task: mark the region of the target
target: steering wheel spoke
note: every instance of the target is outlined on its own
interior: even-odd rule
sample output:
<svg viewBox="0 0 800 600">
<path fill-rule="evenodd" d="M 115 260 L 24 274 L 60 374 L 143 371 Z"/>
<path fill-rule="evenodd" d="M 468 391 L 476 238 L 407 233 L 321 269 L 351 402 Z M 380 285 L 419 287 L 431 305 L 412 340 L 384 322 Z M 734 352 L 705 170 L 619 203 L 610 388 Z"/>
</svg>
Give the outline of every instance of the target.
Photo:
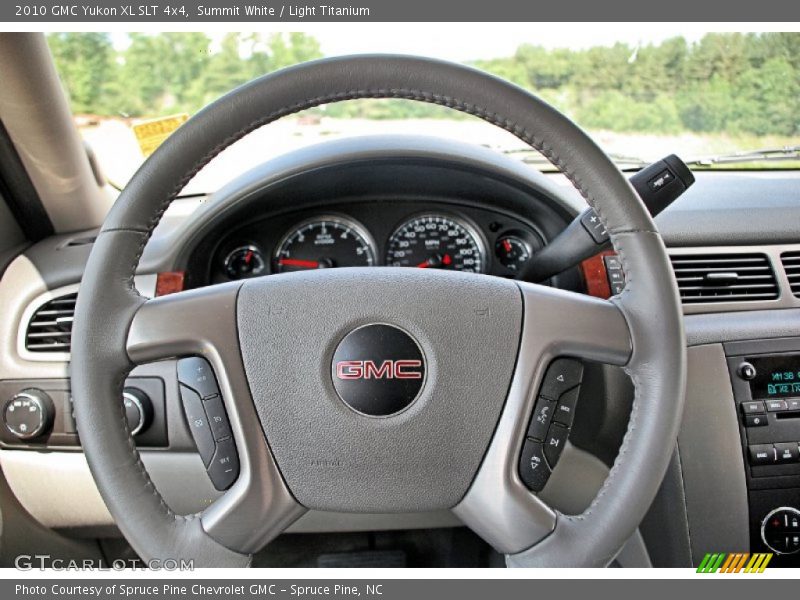
<svg viewBox="0 0 800 600">
<path fill-rule="evenodd" d="M 529 548 L 552 533 L 556 525 L 556 512 L 526 486 L 520 475 L 520 458 L 527 439 L 527 430 L 547 367 L 557 358 L 568 357 L 618 365 L 626 364 L 631 354 L 631 334 L 621 310 L 612 302 L 579 294 L 528 283 L 520 283 L 524 308 L 523 327 L 517 363 L 506 404 L 484 461 L 468 493 L 454 511 L 457 516 L 500 552 L 511 554 Z"/>
<path fill-rule="evenodd" d="M 238 347 L 238 334 L 236 320 L 236 301 L 241 284 L 229 284 L 174 294 L 145 302 L 135 314 L 128 335 L 127 350 L 132 361 L 138 364 L 170 358 L 201 356 L 212 366 L 229 420 L 239 462 L 239 475 L 229 489 L 199 516 L 205 532 L 225 547 L 245 555 L 259 550 L 305 512 L 289 492 L 276 465 L 263 433 L 252 400 Z"/>
</svg>

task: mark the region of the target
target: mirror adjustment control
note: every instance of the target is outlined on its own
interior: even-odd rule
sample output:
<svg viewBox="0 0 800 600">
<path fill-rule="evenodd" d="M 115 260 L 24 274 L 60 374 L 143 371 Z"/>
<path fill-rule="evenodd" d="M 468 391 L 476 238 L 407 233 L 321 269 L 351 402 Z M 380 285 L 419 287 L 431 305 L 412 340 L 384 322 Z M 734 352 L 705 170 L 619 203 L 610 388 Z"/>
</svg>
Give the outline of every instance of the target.
<svg viewBox="0 0 800 600">
<path fill-rule="evenodd" d="M 520 477 L 523 482 L 531 491 L 538 492 L 544 488 L 551 473 L 544 456 L 543 447 L 542 443 L 534 440 L 526 439 L 521 452 L 518 471 Z"/>
<path fill-rule="evenodd" d="M 41 390 L 32 388 L 23 390 L 15 395 L 6 403 L 3 413 L 3 419 L 8 430 L 17 438 L 23 440 L 31 440 L 49 433 L 52 428 L 54 419 L 54 408 L 52 400 L 49 395 Z"/>
</svg>

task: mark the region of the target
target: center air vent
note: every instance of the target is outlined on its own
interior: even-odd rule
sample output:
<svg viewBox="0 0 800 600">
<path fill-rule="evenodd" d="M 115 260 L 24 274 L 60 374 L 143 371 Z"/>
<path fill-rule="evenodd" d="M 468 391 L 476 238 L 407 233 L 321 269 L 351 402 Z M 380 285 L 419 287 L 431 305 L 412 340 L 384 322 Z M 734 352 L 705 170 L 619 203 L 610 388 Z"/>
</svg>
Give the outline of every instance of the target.
<svg viewBox="0 0 800 600">
<path fill-rule="evenodd" d="M 791 290 L 794 296 L 800 298 L 800 251 L 784 252 L 781 256 L 782 263 L 790 284 Z"/>
<path fill-rule="evenodd" d="M 71 332 L 77 293 L 72 293 L 51 299 L 38 308 L 33 314 L 28 324 L 25 339 L 25 346 L 28 351 L 35 352 L 70 352 Z"/>
<path fill-rule="evenodd" d="M 764 301 L 777 299 L 779 293 L 778 286 L 768 258 L 762 253 L 743 253 L 741 254 L 710 254 L 676 255 L 670 256 L 680 292 L 681 299 L 684 304 L 731 302 Z"/>
</svg>

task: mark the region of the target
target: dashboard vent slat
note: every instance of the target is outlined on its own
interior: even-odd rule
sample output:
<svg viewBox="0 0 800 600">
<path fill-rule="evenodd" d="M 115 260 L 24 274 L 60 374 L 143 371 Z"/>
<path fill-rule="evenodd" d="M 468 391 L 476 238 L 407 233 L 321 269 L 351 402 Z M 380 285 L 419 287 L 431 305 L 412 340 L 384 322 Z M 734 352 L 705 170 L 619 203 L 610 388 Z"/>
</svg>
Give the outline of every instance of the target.
<svg viewBox="0 0 800 600">
<path fill-rule="evenodd" d="M 765 254 L 755 253 L 744 253 L 740 254 L 710 254 L 674 255 L 670 257 L 683 304 L 761 301 L 778 299 L 779 290 L 776 278 L 769 260 Z M 800 288 L 800 273 L 798 273 L 798 285 Z M 797 259 L 800 266 L 800 252 Z"/>
<path fill-rule="evenodd" d="M 800 251 L 793 251 L 791 252 L 786 252 L 781 255 L 781 260 L 789 282 L 792 294 L 796 297 L 800 298 Z"/>
<path fill-rule="evenodd" d="M 71 331 L 77 293 L 72 293 L 51 299 L 39 307 L 33 314 L 27 326 L 25 338 L 25 348 L 32 352 L 69 352 L 71 343 Z"/>
</svg>

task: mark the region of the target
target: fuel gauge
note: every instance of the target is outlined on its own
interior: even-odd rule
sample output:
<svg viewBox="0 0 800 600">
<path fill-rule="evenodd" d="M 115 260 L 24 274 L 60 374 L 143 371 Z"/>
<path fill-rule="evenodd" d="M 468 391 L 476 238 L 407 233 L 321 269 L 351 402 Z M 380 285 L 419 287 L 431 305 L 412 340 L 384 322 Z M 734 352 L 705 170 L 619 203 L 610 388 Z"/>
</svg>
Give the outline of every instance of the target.
<svg viewBox="0 0 800 600">
<path fill-rule="evenodd" d="M 500 263 L 510 270 L 518 273 L 531 255 L 531 249 L 528 243 L 521 238 L 513 235 L 506 235 L 499 238 L 495 245 L 495 253 Z"/>
<path fill-rule="evenodd" d="M 225 259 L 224 264 L 224 269 L 227 276 L 231 279 L 238 279 L 254 277 L 264 274 L 266 265 L 263 255 L 257 247 L 250 245 L 239 247 L 230 252 Z"/>
</svg>

